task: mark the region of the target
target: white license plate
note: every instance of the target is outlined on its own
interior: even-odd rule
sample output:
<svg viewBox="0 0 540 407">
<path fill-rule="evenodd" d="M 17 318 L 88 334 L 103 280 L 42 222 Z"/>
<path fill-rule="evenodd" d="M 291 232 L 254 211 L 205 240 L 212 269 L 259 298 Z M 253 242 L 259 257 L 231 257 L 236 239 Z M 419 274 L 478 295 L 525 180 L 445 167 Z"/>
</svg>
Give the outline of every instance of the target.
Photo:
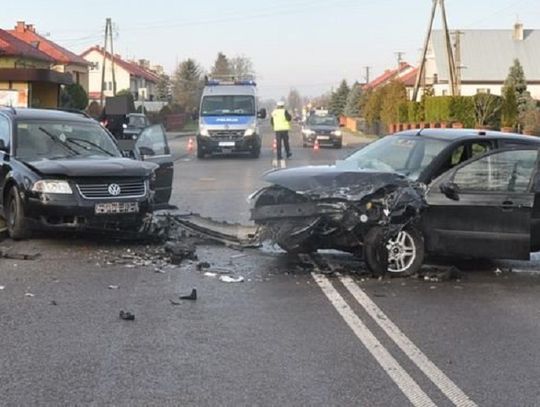
<svg viewBox="0 0 540 407">
<path fill-rule="evenodd" d="M 329 140 L 330 138 L 330 136 L 317 136 L 317 139 L 320 140 Z"/>
<path fill-rule="evenodd" d="M 235 147 L 235 142 L 233 141 L 222 141 L 224 142 L 219 142 L 219 146 L 222 147 Z"/>
<path fill-rule="evenodd" d="M 107 203 L 97 203 L 95 206 L 95 214 L 120 214 L 139 213 L 139 206 L 137 202 L 109 202 Z"/>
</svg>

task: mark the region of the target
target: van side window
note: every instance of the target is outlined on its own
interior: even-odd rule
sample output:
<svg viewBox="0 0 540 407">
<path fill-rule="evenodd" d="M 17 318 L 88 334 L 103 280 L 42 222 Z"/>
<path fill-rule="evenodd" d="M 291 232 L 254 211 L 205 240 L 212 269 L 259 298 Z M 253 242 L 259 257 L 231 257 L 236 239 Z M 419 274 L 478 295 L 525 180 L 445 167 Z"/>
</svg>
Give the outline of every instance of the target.
<svg viewBox="0 0 540 407">
<path fill-rule="evenodd" d="M 0 115 L 0 140 L 2 140 L 4 145 L 7 146 L 11 143 L 9 143 L 10 136 L 9 127 L 9 123 L 8 119 Z"/>
</svg>

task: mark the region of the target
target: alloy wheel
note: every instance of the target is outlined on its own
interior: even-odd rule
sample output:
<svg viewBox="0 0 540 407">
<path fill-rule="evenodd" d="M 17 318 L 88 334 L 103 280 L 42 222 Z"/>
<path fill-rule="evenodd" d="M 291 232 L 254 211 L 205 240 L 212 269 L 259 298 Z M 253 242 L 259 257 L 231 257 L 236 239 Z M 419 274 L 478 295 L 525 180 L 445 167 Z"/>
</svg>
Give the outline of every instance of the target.
<svg viewBox="0 0 540 407">
<path fill-rule="evenodd" d="M 401 231 L 394 239 L 390 239 L 387 244 L 388 256 L 388 271 L 392 273 L 403 273 L 412 266 L 416 258 L 416 247 L 414 239 L 407 231 Z"/>
</svg>

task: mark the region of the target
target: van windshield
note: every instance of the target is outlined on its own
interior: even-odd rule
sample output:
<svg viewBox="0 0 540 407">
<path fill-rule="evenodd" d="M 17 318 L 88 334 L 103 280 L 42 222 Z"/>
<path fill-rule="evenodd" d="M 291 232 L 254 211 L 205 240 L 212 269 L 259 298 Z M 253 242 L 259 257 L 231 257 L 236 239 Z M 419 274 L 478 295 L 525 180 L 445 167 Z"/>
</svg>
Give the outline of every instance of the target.
<svg viewBox="0 0 540 407">
<path fill-rule="evenodd" d="M 244 116 L 255 116 L 255 99 L 253 96 L 245 95 L 216 95 L 214 96 L 207 96 L 203 97 L 201 113 L 202 116 L 227 116 L 231 115 Z"/>
</svg>

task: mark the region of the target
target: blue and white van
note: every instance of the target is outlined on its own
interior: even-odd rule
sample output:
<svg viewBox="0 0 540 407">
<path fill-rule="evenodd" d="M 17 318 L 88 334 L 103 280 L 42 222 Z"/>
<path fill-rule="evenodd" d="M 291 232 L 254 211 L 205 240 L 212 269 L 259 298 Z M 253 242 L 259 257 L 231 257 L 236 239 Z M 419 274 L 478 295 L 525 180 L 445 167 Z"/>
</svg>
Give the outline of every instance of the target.
<svg viewBox="0 0 540 407">
<path fill-rule="evenodd" d="M 230 81 L 226 82 L 209 80 L 204 88 L 200 104 L 199 129 L 197 136 L 197 158 L 203 158 L 214 153 L 220 153 L 224 154 L 245 152 L 255 158 L 259 157 L 261 150 L 261 136 L 259 132 L 258 119 L 264 119 L 266 115 L 266 109 L 257 110 L 257 104 L 256 85 L 254 81 Z"/>
</svg>

